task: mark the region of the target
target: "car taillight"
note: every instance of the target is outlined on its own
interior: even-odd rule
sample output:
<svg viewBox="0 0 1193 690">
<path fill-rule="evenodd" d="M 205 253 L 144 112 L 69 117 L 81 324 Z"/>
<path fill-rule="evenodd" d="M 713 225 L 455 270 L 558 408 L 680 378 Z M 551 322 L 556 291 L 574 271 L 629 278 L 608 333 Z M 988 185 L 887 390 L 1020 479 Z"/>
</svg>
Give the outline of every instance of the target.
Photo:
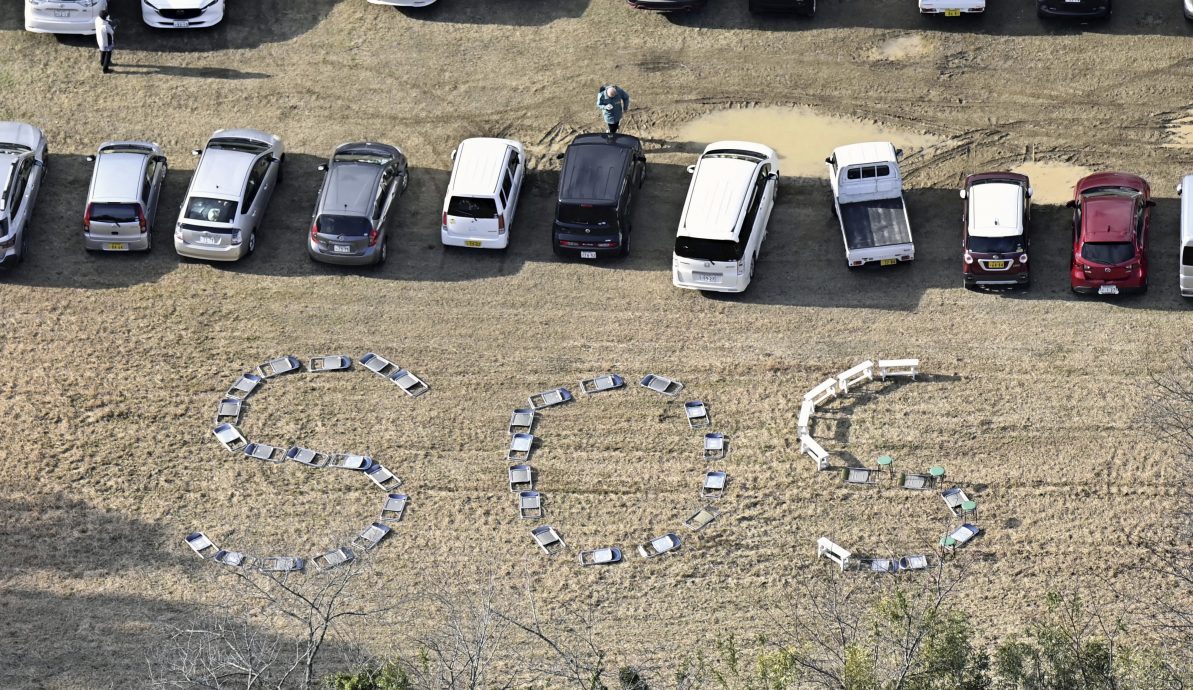
<svg viewBox="0 0 1193 690">
<path fill-rule="evenodd" d="M 963 255 L 964 262 L 967 264 L 974 264 L 974 259 L 970 253 L 966 252 Z"/>
<path fill-rule="evenodd" d="M 448 222 L 447 220 L 448 214 L 445 212 L 443 212 L 442 214 L 441 227 L 446 231 Z"/>
<path fill-rule="evenodd" d="M 736 262 L 736 275 L 739 277 L 743 276 L 745 272 L 744 260 Z"/>
<path fill-rule="evenodd" d="M 618 243 L 614 241 L 607 241 L 605 242 L 601 242 L 597 244 L 597 247 L 604 248 L 612 248 L 618 246 Z"/>
<path fill-rule="evenodd" d="M 1025 252 L 1024 254 L 1020 255 L 1019 260 L 1021 263 L 1026 264 L 1028 261 L 1028 256 Z"/>
<path fill-rule="evenodd" d="M 907 261 L 911 260 L 911 256 L 909 255 L 904 255 L 900 256 L 900 261 Z"/>
<path fill-rule="evenodd" d="M 233 246 L 237 246 L 242 243 L 241 232 L 237 231 L 231 234 L 230 244 Z"/>
<path fill-rule="evenodd" d="M 176 226 L 174 233 L 174 237 L 176 241 L 183 241 L 183 231 L 181 226 Z"/>
<path fill-rule="evenodd" d="M 569 241 L 565 240 L 560 240 L 559 242 L 560 246 L 566 247 L 570 247 L 581 246 L 578 242 Z"/>
<path fill-rule="evenodd" d="M 504 216 L 505 215 L 501 214 L 497 216 L 498 226 L 498 234 L 503 234 L 505 231 L 505 221 Z"/>
<path fill-rule="evenodd" d="M 318 232 L 318 228 L 317 223 L 313 222 L 310 231 L 310 238 L 313 240 L 317 238 Z"/>
<path fill-rule="evenodd" d="M 137 209 L 138 220 L 140 231 L 143 234 L 148 231 L 148 226 L 146 217 L 142 208 L 138 204 Z"/>
<path fill-rule="evenodd" d="M 86 207 L 83 222 L 83 227 L 85 232 L 89 232 L 90 228 L 90 224 L 92 209 L 92 204 L 89 203 Z"/>
<path fill-rule="evenodd" d="M 368 244 L 370 247 L 375 246 L 379 238 L 379 231 L 375 227 L 369 232 L 369 237 Z"/>
</svg>

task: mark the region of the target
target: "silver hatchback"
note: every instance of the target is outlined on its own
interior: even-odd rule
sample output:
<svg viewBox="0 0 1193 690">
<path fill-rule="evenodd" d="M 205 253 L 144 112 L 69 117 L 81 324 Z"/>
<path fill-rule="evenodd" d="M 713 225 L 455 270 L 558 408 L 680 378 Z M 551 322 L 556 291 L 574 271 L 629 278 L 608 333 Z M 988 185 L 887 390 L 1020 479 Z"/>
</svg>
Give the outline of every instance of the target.
<svg viewBox="0 0 1193 690">
<path fill-rule="evenodd" d="M 28 248 L 30 219 L 46 169 L 48 150 L 46 138 L 42 130 L 28 124 L 16 122 L 0 122 L 0 265 L 7 266 L 20 262 L 25 256 Z"/>
<path fill-rule="evenodd" d="M 152 232 L 161 192 L 167 174 L 167 160 L 160 146 L 149 141 L 105 142 L 93 156 L 88 156 L 88 161 L 93 162 L 93 173 L 83 219 L 84 247 L 90 251 L 148 251 L 152 244 Z"/>
<path fill-rule="evenodd" d="M 192 154 L 201 156 L 187 192 L 174 233 L 174 245 L 178 254 L 185 257 L 219 261 L 235 261 L 253 252 L 256 244 L 256 236 L 275 188 L 281 183 L 284 151 L 281 139 L 268 133 L 249 129 L 215 131 L 203 150 L 197 149 Z"/>
<path fill-rule="evenodd" d="M 406 157 L 398 148 L 385 144 L 366 142 L 343 144 L 337 148 L 328 163 L 318 166 L 325 175 L 313 215 L 308 241 L 308 253 L 313 260 L 345 265 L 381 264 L 387 257 L 387 220 L 394 201 L 407 188 L 409 175 Z"/>
</svg>

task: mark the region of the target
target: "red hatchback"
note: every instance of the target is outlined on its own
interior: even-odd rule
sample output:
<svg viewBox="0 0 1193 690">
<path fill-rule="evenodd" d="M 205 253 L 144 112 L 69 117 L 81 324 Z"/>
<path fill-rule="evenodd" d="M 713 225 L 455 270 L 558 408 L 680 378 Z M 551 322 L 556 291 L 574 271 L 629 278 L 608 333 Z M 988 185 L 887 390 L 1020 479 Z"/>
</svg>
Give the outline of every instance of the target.
<svg viewBox="0 0 1193 690">
<path fill-rule="evenodd" d="M 1128 292 L 1144 292 L 1147 288 L 1147 237 L 1151 209 L 1155 204 L 1150 198 L 1150 187 L 1142 177 L 1124 173 L 1097 173 L 1081 179 L 1075 187 L 1074 200 L 1066 204 L 1073 209 L 1073 245 L 1070 275 L 1073 292 L 1112 295 Z"/>
</svg>

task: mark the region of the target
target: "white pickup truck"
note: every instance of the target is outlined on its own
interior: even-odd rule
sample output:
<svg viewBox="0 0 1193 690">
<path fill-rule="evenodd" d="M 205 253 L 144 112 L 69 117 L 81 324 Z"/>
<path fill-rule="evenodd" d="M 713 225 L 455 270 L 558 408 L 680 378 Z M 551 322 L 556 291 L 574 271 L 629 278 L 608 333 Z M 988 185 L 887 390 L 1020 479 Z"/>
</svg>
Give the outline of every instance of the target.
<svg viewBox="0 0 1193 690">
<path fill-rule="evenodd" d="M 914 260 L 914 246 L 902 194 L 902 182 L 898 159 L 903 153 L 888 142 L 867 142 L 837 147 L 826 161 L 833 194 L 835 211 L 840 223 L 849 267 L 857 267 L 873 261 L 884 266 Z"/>
<path fill-rule="evenodd" d="M 919 12 L 924 15 L 943 15 L 947 17 L 953 17 L 965 14 L 977 14 L 984 13 L 986 6 L 986 0 L 918 0 Z"/>
</svg>

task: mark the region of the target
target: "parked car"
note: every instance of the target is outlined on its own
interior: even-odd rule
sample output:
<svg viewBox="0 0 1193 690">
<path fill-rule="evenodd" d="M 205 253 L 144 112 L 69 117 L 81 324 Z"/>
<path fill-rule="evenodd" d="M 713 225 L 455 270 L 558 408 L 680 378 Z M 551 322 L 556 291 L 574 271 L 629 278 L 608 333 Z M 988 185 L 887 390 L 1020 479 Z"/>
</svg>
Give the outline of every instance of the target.
<svg viewBox="0 0 1193 690">
<path fill-rule="evenodd" d="M 147 25 L 157 28 L 202 28 L 214 26 L 223 20 L 225 12 L 225 0 L 141 0 L 142 18 Z"/>
<path fill-rule="evenodd" d="M 986 6 L 986 0 L 918 0 L 919 12 L 923 15 L 942 15 L 946 17 L 958 17 L 964 14 L 980 14 L 985 12 Z"/>
<path fill-rule="evenodd" d="M 102 143 L 95 155 L 87 157 L 94 165 L 83 221 L 84 247 L 90 251 L 148 251 L 152 245 L 152 233 L 161 192 L 167 173 L 167 160 L 160 146 L 154 143 L 138 141 L 123 141 Z"/>
<path fill-rule="evenodd" d="M 25 0 L 25 29 L 31 32 L 65 34 L 95 35 L 95 19 L 100 12 L 107 9 L 108 0 Z"/>
<path fill-rule="evenodd" d="M 759 13 L 780 12 L 792 12 L 800 16 L 807 17 L 814 16 L 816 9 L 816 0 L 749 0 L 749 12 Z"/>
<path fill-rule="evenodd" d="M 902 179 L 898 160 L 903 153 L 888 142 L 868 142 L 837 147 L 826 161 L 834 203 L 834 209 L 841 227 L 848 267 L 856 267 L 875 262 L 883 266 L 914 260 L 914 245 L 902 193 Z"/>
<path fill-rule="evenodd" d="M 1193 0 L 1183 0 L 1182 7 L 1184 15 L 1187 20 L 1193 21 Z"/>
<path fill-rule="evenodd" d="M 1029 178 L 1021 174 L 1006 172 L 989 172 L 967 176 L 960 194 L 963 201 L 963 261 L 962 265 L 965 287 L 1028 285 L 1030 280 L 1028 263 L 1030 202 L 1032 194 Z"/>
<path fill-rule="evenodd" d="M 706 0 L 628 0 L 628 3 L 631 7 L 659 12 L 666 12 L 689 11 L 703 7 Z"/>
<path fill-rule="evenodd" d="M 1042 18 L 1064 18 L 1093 19 L 1109 17 L 1112 11 L 1111 0 L 1037 0 L 1037 13 Z"/>
<path fill-rule="evenodd" d="M 1123 173 L 1096 173 L 1080 180 L 1076 186 L 1073 200 L 1067 204 L 1073 211 L 1073 246 L 1070 275 L 1072 291 L 1080 293 L 1115 294 L 1146 291 L 1148 283 L 1147 239 L 1151 208 L 1156 204 L 1151 200 L 1149 184 L 1139 176 Z"/>
<path fill-rule="evenodd" d="M 557 207 L 553 230 L 553 244 L 556 255 L 593 259 L 606 256 L 627 254 L 629 249 L 632 213 L 634 205 L 634 190 L 641 187 L 646 175 L 646 159 L 639 139 L 625 134 L 593 134 L 578 135 L 567 148 L 559 180 Z"/>
<path fill-rule="evenodd" d="M 761 144 L 738 141 L 721 141 L 708 145 L 696 164 L 687 168 L 692 177 L 678 229 L 673 255 L 673 285 L 684 288 L 721 292 L 741 292 L 747 289 L 752 279 L 775 199 L 779 174 L 777 154 L 770 148 Z"/>
<path fill-rule="evenodd" d="M 463 141 L 452 153 L 453 166 L 442 213 L 441 240 L 444 245 L 483 248 L 505 249 L 508 245 L 526 169 L 524 146 L 520 142 L 508 139 L 486 138 L 471 138 Z"/>
<path fill-rule="evenodd" d="M 231 129 L 216 131 L 203 148 L 191 152 L 200 157 L 181 209 L 174 236 L 174 245 L 178 254 L 185 257 L 218 261 L 235 261 L 253 252 L 256 246 L 257 234 L 276 186 L 281 183 L 284 151 L 281 139 L 265 132 L 249 129 Z"/>
<path fill-rule="evenodd" d="M 1179 282 L 1180 292 L 1183 297 L 1193 297 L 1193 191 L 1188 195 L 1182 194 L 1185 188 L 1193 190 L 1193 174 L 1185 176 L 1177 187 L 1177 193 L 1180 198 L 1181 213 L 1180 222 L 1180 239 L 1181 245 Z"/>
<path fill-rule="evenodd" d="M 23 260 L 28 251 L 29 225 L 35 204 L 47 167 L 48 146 L 44 133 L 32 125 L 16 122 L 0 122 L 0 266 L 9 266 Z"/>
<path fill-rule="evenodd" d="M 381 264 L 387 257 L 389 215 L 394 201 L 408 187 L 409 175 L 407 159 L 401 150 L 391 145 L 371 142 L 345 143 L 336 148 L 328 163 L 318 166 L 325 173 L 312 218 L 307 248 L 311 259 L 328 263 L 350 265 Z"/>
</svg>

